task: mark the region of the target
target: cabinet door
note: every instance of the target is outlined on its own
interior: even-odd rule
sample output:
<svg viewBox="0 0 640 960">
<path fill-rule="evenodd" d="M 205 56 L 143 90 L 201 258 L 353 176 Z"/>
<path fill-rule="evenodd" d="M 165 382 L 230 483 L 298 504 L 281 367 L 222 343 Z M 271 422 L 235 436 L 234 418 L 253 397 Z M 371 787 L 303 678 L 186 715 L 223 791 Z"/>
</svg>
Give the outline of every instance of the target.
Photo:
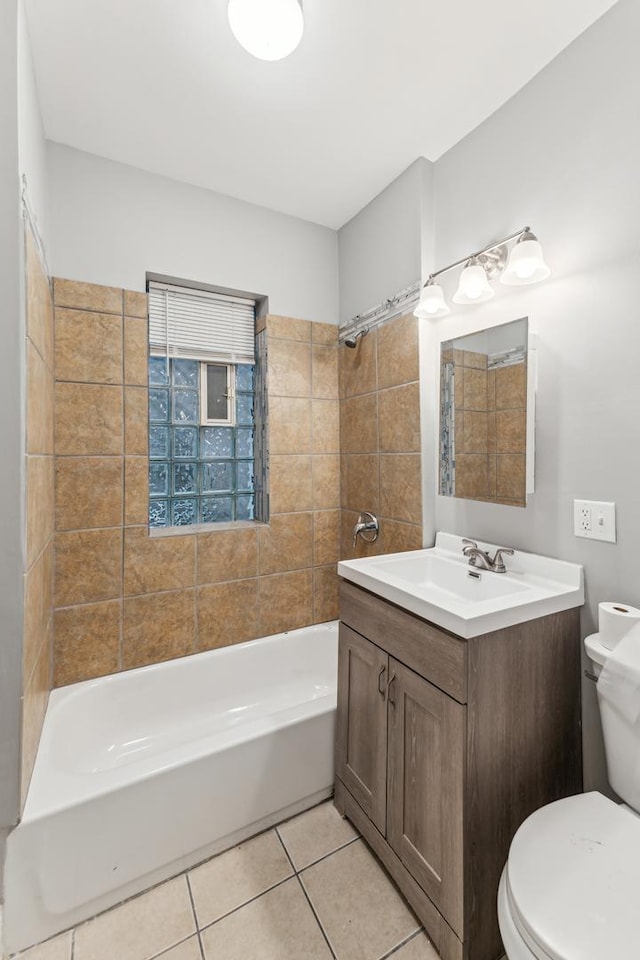
<svg viewBox="0 0 640 960">
<path fill-rule="evenodd" d="M 386 695 L 388 656 L 379 648 L 341 623 L 339 643 L 337 738 L 336 760 L 337 774 L 354 798 L 381 833 L 385 834 L 386 818 L 387 713 Z"/>
<path fill-rule="evenodd" d="M 459 936 L 463 936 L 463 795 L 465 756 L 465 708 L 409 669 L 390 657 L 389 664 L 389 714 L 387 839 L 401 860 Z"/>
</svg>

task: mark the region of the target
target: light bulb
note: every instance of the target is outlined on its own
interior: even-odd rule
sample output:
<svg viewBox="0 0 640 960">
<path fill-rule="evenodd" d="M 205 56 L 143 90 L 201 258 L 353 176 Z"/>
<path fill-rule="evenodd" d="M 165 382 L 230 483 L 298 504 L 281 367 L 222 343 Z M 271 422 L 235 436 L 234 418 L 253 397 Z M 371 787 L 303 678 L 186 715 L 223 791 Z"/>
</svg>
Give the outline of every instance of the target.
<svg viewBox="0 0 640 960">
<path fill-rule="evenodd" d="M 453 297 L 453 301 L 458 304 L 466 304 L 479 303 L 487 300 L 494 296 L 494 292 L 489 283 L 484 268 L 476 261 L 469 261 L 461 275 L 458 288 Z"/>
<path fill-rule="evenodd" d="M 414 316 L 421 318 L 435 319 L 447 315 L 450 311 L 445 300 L 443 291 L 440 285 L 432 283 L 427 283 L 421 293 L 420 300 L 414 311 Z"/>
<path fill-rule="evenodd" d="M 231 30 L 241 46 L 258 59 L 269 61 L 276 61 L 284 58 L 294 51 L 299 44 L 303 34 L 304 24 L 302 9 L 299 0 L 230 0 L 228 7 L 228 17 Z"/>
<path fill-rule="evenodd" d="M 541 246 L 533 234 L 529 232 L 525 232 L 513 248 L 511 252 L 507 266 L 501 278 L 501 282 L 506 285 L 524 285 L 541 281 L 547 278 L 551 272 L 544 260 Z"/>
</svg>

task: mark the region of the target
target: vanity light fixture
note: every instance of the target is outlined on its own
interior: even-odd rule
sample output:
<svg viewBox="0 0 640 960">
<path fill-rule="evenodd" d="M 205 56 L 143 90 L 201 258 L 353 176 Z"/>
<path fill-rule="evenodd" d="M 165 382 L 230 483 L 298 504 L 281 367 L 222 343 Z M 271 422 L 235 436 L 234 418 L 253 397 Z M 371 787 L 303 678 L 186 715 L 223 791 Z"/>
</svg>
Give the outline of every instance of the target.
<svg viewBox="0 0 640 960">
<path fill-rule="evenodd" d="M 499 277 L 502 283 L 513 286 L 539 282 L 550 275 L 550 269 L 544 260 L 541 245 L 528 226 L 507 237 L 430 274 L 422 289 L 420 299 L 413 313 L 418 318 L 436 319 L 449 313 L 442 288 L 436 281 L 437 277 L 464 264 L 457 289 L 452 299 L 455 304 L 467 305 L 482 302 L 494 297 L 494 291 L 489 281 Z M 516 241 L 509 256 L 507 244 Z"/>
<path fill-rule="evenodd" d="M 243 48 L 258 59 L 269 61 L 275 61 L 283 59 L 293 52 L 299 44 L 303 35 L 304 23 L 302 8 L 300 0 L 229 0 L 228 9 L 228 19 L 233 34 Z"/>
</svg>

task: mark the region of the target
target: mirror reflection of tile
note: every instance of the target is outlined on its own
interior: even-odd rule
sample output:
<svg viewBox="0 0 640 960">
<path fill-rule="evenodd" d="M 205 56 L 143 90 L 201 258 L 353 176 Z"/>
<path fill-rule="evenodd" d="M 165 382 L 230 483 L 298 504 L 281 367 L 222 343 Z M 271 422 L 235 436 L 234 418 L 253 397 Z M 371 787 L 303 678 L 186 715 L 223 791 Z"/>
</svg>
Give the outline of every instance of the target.
<svg viewBox="0 0 640 960">
<path fill-rule="evenodd" d="M 442 343 L 440 385 L 439 494 L 444 495 L 524 507 L 526 503 L 527 348 L 528 336 L 528 319 L 524 318 Z"/>
</svg>

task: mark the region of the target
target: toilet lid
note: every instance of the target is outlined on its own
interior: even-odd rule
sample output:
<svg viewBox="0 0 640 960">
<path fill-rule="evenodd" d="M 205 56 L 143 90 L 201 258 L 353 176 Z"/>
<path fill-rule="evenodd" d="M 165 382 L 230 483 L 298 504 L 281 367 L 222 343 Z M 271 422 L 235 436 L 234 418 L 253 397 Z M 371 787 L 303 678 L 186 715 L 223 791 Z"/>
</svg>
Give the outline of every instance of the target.
<svg viewBox="0 0 640 960">
<path fill-rule="evenodd" d="M 594 791 L 564 799 L 539 809 L 522 824 L 512 842 L 507 865 L 508 896 L 514 920 L 523 937 L 537 956 L 554 960 L 604 960 L 637 960 L 640 955 L 640 818 Z"/>
</svg>

